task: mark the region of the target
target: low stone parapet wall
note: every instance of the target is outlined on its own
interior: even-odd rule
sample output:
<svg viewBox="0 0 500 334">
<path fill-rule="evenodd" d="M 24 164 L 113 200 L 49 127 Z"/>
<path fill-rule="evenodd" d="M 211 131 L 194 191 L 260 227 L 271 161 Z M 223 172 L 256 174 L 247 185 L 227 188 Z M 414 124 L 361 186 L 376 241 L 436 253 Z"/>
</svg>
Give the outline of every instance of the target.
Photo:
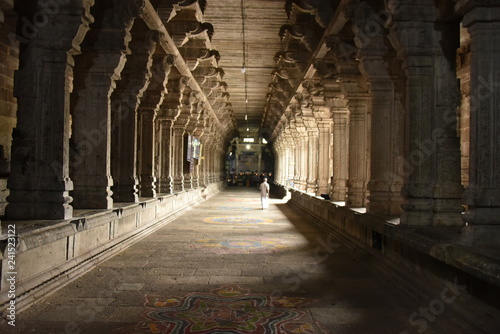
<svg viewBox="0 0 500 334">
<path fill-rule="evenodd" d="M 449 286 L 460 287 L 461 297 L 452 303 L 438 304 L 457 314 L 459 318 L 470 324 L 475 324 L 486 333 L 496 332 L 495 326 L 500 322 L 500 262 L 494 254 L 499 254 L 493 249 L 476 249 L 460 244 L 460 228 L 403 226 L 399 224 L 399 217 L 382 217 L 363 212 L 364 208 L 351 208 L 290 188 L 291 198 L 288 203 L 318 227 L 351 248 L 353 253 L 361 259 L 375 260 L 380 274 L 397 287 L 411 294 L 426 306 L 431 302 L 437 305 L 444 290 Z"/>
<path fill-rule="evenodd" d="M 90 270 L 98 264 L 114 255 L 173 220 L 177 217 L 219 192 L 224 187 L 223 183 L 216 183 L 204 188 L 199 188 L 144 200 L 137 203 L 116 203 L 113 209 L 104 211 L 90 210 L 75 210 L 75 217 L 65 221 L 2 221 L 2 236 L 0 240 L 2 278 L 0 282 L 0 309 L 4 315 L 14 295 L 16 311 L 21 311 L 37 300 L 55 291 Z M 14 237 L 16 241 L 15 251 L 10 248 L 8 237 Z"/>
</svg>

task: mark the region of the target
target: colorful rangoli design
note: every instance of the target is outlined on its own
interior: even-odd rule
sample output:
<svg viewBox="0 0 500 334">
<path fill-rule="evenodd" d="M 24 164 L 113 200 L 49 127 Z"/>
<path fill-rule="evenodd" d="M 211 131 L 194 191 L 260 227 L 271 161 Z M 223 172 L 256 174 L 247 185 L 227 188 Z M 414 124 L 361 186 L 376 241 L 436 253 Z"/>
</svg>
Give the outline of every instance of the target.
<svg viewBox="0 0 500 334">
<path fill-rule="evenodd" d="M 210 217 L 204 219 L 204 222 L 213 224 L 232 225 L 252 225 L 267 224 L 273 222 L 273 220 L 271 219 L 262 218 L 248 217 Z"/>
<path fill-rule="evenodd" d="M 263 254 L 272 253 L 283 249 L 292 247 L 303 246 L 303 240 L 296 238 L 283 238 L 261 237 L 245 237 L 245 239 L 222 240 L 218 239 L 207 239 L 197 240 L 195 247 L 203 251 L 208 250 L 217 254 L 248 254 L 252 253 Z"/>
<path fill-rule="evenodd" d="M 304 306 L 315 301 L 305 298 L 274 298 L 269 295 L 253 293 L 234 284 L 230 284 L 214 290 L 208 293 L 190 293 L 183 297 L 165 297 L 154 295 L 146 295 L 145 311 L 143 315 L 144 321 L 132 326 L 117 329 L 113 333 L 122 334 L 137 334 L 144 333 L 167 334 L 220 334 L 224 333 L 253 334 L 325 333 L 320 324 L 314 321 Z"/>
</svg>

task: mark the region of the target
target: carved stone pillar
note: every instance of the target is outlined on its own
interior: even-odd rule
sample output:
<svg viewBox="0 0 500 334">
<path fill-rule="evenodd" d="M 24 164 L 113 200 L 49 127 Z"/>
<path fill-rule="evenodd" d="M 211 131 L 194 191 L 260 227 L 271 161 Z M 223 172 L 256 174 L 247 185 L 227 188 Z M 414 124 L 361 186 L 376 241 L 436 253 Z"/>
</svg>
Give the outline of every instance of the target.
<svg viewBox="0 0 500 334">
<path fill-rule="evenodd" d="M 369 212 L 388 215 L 398 215 L 402 212 L 400 207 L 402 202 L 401 190 L 403 183 L 402 175 L 398 175 L 397 163 L 403 157 L 404 127 L 402 106 L 399 100 L 401 93 L 396 91 L 396 87 L 402 87 L 402 82 L 394 75 L 397 70 L 396 54 L 387 48 L 387 42 L 382 29 L 376 33 L 367 31 L 369 24 L 377 14 L 366 1 L 351 5 L 349 13 L 352 19 L 356 45 L 359 49 L 358 58 L 360 58 L 360 70 L 368 83 L 371 96 L 371 121 L 370 180 L 368 187 L 370 194 L 367 208 Z M 366 38 L 369 34 L 370 38 Z"/>
<path fill-rule="evenodd" d="M 288 127 L 285 131 L 285 136 L 284 140 L 286 147 L 285 149 L 287 162 L 286 161 L 287 168 L 285 171 L 286 175 L 285 184 L 286 187 L 294 187 L 294 180 L 296 164 L 296 157 L 295 153 L 296 147 L 296 143 Z"/>
<path fill-rule="evenodd" d="M 94 4 L 94 0 L 73 0 L 60 5 L 57 20 L 53 20 L 48 24 L 38 27 L 38 32 L 20 53 L 21 64 L 15 75 L 14 95 L 18 98 L 17 124 L 13 132 L 11 173 L 8 182 L 10 193 L 5 215 L 10 219 L 67 219 L 72 217 L 73 210 L 70 204 L 72 200 L 68 193 L 74 188 L 69 173 L 70 100 L 73 78 L 74 55 L 79 53 L 79 46 L 83 40 L 93 19 L 90 13 L 90 7 Z"/>
<path fill-rule="evenodd" d="M 319 133 L 318 166 L 319 166 L 318 173 L 318 178 L 317 185 L 318 183 L 317 195 L 326 194 L 330 194 L 330 179 L 333 172 L 332 169 L 332 160 L 331 156 L 332 154 L 331 150 L 332 146 L 332 132 L 333 120 L 330 116 L 330 110 L 327 108 L 322 108 L 322 110 L 315 111 L 315 116 L 317 120 Z"/>
<path fill-rule="evenodd" d="M 187 106 L 184 108 L 186 113 L 188 113 L 188 117 L 187 122 L 185 129 L 185 135 L 193 136 L 195 132 L 198 125 L 198 121 L 200 117 L 202 109 L 200 99 L 200 92 L 196 91 L 191 91 L 188 98 L 189 110 Z M 188 161 L 184 160 L 183 164 L 185 164 L 183 172 L 184 174 L 184 190 L 194 189 L 194 167 L 195 163 L 194 160 Z M 189 152 L 190 155 L 193 152 Z M 190 145 L 192 143 L 187 143 Z M 187 138 L 184 139 L 187 140 Z"/>
<path fill-rule="evenodd" d="M 318 170 L 319 166 L 318 162 L 319 131 L 314 117 L 303 117 L 303 120 L 306 127 L 307 133 L 307 168 L 306 183 L 305 192 L 312 194 L 317 194 L 318 186 L 317 188 Z M 312 114 L 312 110 L 307 112 Z"/>
<path fill-rule="evenodd" d="M 204 178 L 205 184 L 210 185 L 213 181 L 212 182 L 213 164 L 213 143 L 214 139 L 213 134 L 208 137 L 208 138 L 204 147 L 204 154 L 203 152 L 204 158 L 204 169 L 205 173 Z"/>
<path fill-rule="evenodd" d="M 199 156 L 195 162 L 193 180 L 193 188 L 195 189 L 203 185 L 203 171 L 201 165 L 202 161 L 201 160 L 201 156 Z M 200 141 L 200 147 L 201 145 L 201 139 L 205 130 L 205 121 L 204 117 L 205 117 L 204 111 L 203 111 L 200 117 L 198 124 L 198 126 L 194 132 L 194 136 Z M 201 146 L 199 149 L 200 153 L 201 151 Z"/>
<path fill-rule="evenodd" d="M 210 167 L 211 151 L 211 144 L 213 135 L 210 128 L 205 130 L 203 135 L 201 139 L 202 147 L 200 160 L 201 170 L 200 180 L 201 186 L 205 187 L 210 184 L 209 176 L 210 170 L 209 165 Z"/>
<path fill-rule="evenodd" d="M 173 160 L 172 162 L 174 191 L 176 192 L 185 190 L 185 180 L 184 178 L 186 165 L 185 158 L 185 142 L 186 128 L 189 122 L 191 115 L 193 96 L 192 92 L 187 86 L 183 93 L 181 104 L 181 111 L 174 123 L 173 128 L 172 144 L 173 150 Z"/>
<path fill-rule="evenodd" d="M 293 173 L 293 184 L 294 184 L 293 188 L 299 190 L 300 188 L 300 178 L 302 169 L 301 158 L 301 149 L 302 151 L 301 138 L 300 133 L 298 132 L 296 127 L 293 124 L 292 131 L 292 140 L 295 142 L 294 151 L 293 153 L 295 162 Z"/>
<path fill-rule="evenodd" d="M 353 53 L 346 52 L 346 49 L 352 49 L 357 50 L 355 46 L 351 44 L 351 40 L 345 36 L 340 37 L 332 35 L 328 37 L 327 44 L 331 50 L 335 60 L 334 62 L 340 81 L 340 92 L 336 92 L 336 85 L 329 83 L 329 90 L 334 90 L 331 94 L 334 100 L 338 98 L 347 100 L 347 106 L 349 111 L 348 168 L 347 194 L 345 200 L 346 206 L 353 207 L 365 207 L 367 203 L 368 193 L 367 185 L 369 180 L 369 171 L 370 161 L 369 157 L 370 147 L 370 115 L 371 97 L 368 91 L 367 83 L 363 78 L 359 70 L 359 64 Z"/>
<path fill-rule="evenodd" d="M 337 98 L 330 100 L 330 106 L 333 116 L 333 175 L 331 183 L 332 187 L 330 197 L 334 201 L 345 201 L 347 194 L 347 182 L 349 174 L 348 164 L 349 158 L 349 152 L 348 145 L 350 136 L 349 131 L 349 111 L 346 104 L 347 101 Z"/>
<path fill-rule="evenodd" d="M 370 124 L 370 95 L 366 93 L 355 92 L 348 90 L 346 96 L 349 113 L 349 167 L 348 186 L 346 202 L 346 206 L 351 207 L 366 207 L 368 196 L 368 190 L 367 186 L 369 178 L 369 170 L 370 160 L 369 162 L 370 136 L 369 132 Z M 357 86 L 357 83 L 345 83 L 343 87 L 353 84 Z"/>
<path fill-rule="evenodd" d="M 157 178 L 158 178 L 157 187 L 159 193 L 168 194 L 173 193 L 173 179 L 171 175 L 172 168 L 171 164 L 172 160 L 172 127 L 176 118 L 181 110 L 177 109 L 170 109 L 162 108 L 157 116 L 157 122 L 159 122 L 159 156 Z"/>
<path fill-rule="evenodd" d="M 394 22 L 390 29 L 390 40 L 403 62 L 403 69 L 406 75 L 406 83 L 405 158 L 398 167 L 404 177 L 403 195 L 404 199 L 401 223 L 408 225 L 449 225 L 459 226 L 463 224 L 461 220 L 461 199 L 463 188 L 460 183 L 460 155 L 456 121 L 457 108 L 459 103 L 459 87 L 455 71 L 456 51 L 459 45 L 459 27 L 457 22 L 437 22 L 438 12 L 434 1 L 428 0 L 421 4 L 399 4 L 398 8 L 390 7 L 389 10 L 393 15 Z M 420 16 L 414 17 L 415 10 L 421 11 Z"/>
<path fill-rule="evenodd" d="M 141 99 L 150 82 L 152 59 L 153 53 L 159 40 L 158 32 L 132 30 L 132 40 L 130 44 L 131 54 L 127 57 L 127 61 L 122 72 L 122 80 L 117 82 L 117 87 L 112 95 L 111 113 L 113 130 L 111 134 L 111 167 L 113 179 L 113 199 L 117 202 L 138 202 L 137 152 L 137 110 Z"/>
<path fill-rule="evenodd" d="M 187 123 L 187 118 L 185 115 L 181 114 L 175 122 L 172 129 L 173 133 L 172 138 L 173 157 L 172 161 L 173 179 L 173 186 L 175 192 L 184 191 L 184 141 L 185 127 Z"/>
<path fill-rule="evenodd" d="M 298 169 L 296 167 L 296 173 L 298 172 L 298 175 L 296 174 L 296 189 L 303 191 L 306 191 L 307 184 L 308 162 L 308 138 L 307 131 L 304 125 L 299 118 L 296 117 L 295 122 L 296 129 L 297 133 L 296 138 L 297 141 L 296 154 Z"/>
<path fill-rule="evenodd" d="M 142 99 L 138 110 L 139 122 L 138 126 L 139 130 L 138 137 L 138 161 L 139 183 L 140 184 L 139 193 L 140 197 L 156 197 L 156 177 L 154 174 L 154 164 L 155 131 L 154 126 L 157 113 L 163 101 L 166 90 L 166 86 L 174 58 L 170 55 L 157 55 L 153 57 L 152 70 L 152 74 L 149 85 Z"/>
<path fill-rule="evenodd" d="M 466 11 L 463 21 L 463 26 L 467 28 L 471 36 L 470 81 L 470 167 L 469 176 L 470 182 L 464 195 L 464 203 L 468 205 L 464 218 L 467 225 L 463 228 L 462 241 L 472 245 L 483 245 L 496 246 L 500 245 L 500 175 L 499 171 L 500 161 L 500 143 L 498 139 L 500 131 L 500 56 L 498 52 L 500 23 L 500 6 L 490 1 L 462 1 L 457 6 L 461 10 Z"/>
<path fill-rule="evenodd" d="M 471 76 L 470 69 L 470 35 L 466 28 L 462 26 L 460 30 L 461 37 L 460 40 L 460 47 L 457 53 L 457 76 L 460 80 L 461 94 L 461 102 L 459 120 L 460 141 L 461 163 L 461 181 L 465 188 L 469 185 L 469 173 L 470 151 L 470 113 L 471 109 L 470 86 L 470 80 Z"/>
<path fill-rule="evenodd" d="M 72 136 L 70 142 L 72 148 L 70 159 L 70 171 L 74 186 L 73 194 L 73 208 L 111 209 L 113 205 L 111 187 L 113 183 L 111 175 L 111 103 L 111 95 L 116 86 L 115 81 L 120 78 L 120 74 L 126 62 L 126 55 L 130 53 L 128 46 L 131 37 L 130 32 L 135 19 L 141 13 L 144 3 L 128 0 L 121 3 L 119 7 L 115 5 L 109 8 L 103 8 L 101 3 L 97 4 L 92 10 L 105 12 L 101 19 L 89 33 L 89 37 L 82 45 L 84 55 L 76 57 L 74 92 L 71 97 L 72 107 Z"/>
</svg>

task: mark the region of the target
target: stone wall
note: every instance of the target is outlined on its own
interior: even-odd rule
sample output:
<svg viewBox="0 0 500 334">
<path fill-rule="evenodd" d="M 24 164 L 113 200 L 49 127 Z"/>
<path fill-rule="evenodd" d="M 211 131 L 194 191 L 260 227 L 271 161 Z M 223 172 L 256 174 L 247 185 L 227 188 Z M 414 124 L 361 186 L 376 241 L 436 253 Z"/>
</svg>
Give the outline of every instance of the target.
<svg viewBox="0 0 500 334">
<path fill-rule="evenodd" d="M 18 242 L 15 258 L 17 275 L 16 280 L 16 309 L 22 310 L 30 306 L 34 301 L 77 278 L 103 261 L 116 254 L 132 244 L 160 228 L 193 207 L 219 192 L 223 185 L 222 183 L 215 183 L 210 186 L 140 201 L 139 203 L 116 205 L 113 209 L 90 213 L 77 213 L 71 220 L 55 221 L 27 221 L 14 223 Z M 6 279 L 8 270 L 7 240 L 0 240 L 2 255 L 0 259 L 2 278 L 0 282 L 0 310 L 5 310 L 10 299 L 8 295 L 9 285 Z M 3 231 L 13 222 L 1 221 Z"/>
<path fill-rule="evenodd" d="M 437 229 L 410 227 L 399 225 L 399 219 L 392 219 L 365 213 L 363 209 L 351 209 L 301 191 L 290 189 L 292 207 L 311 219 L 311 223 L 335 237 L 340 239 L 361 259 L 369 259 L 376 262 L 379 273 L 392 284 L 405 291 L 409 292 L 424 305 L 442 295 L 443 288 L 450 282 L 461 287 L 466 293 L 452 303 L 446 303 L 446 309 L 456 313 L 469 324 L 480 324 L 485 333 L 496 332 L 495 327 L 500 321 L 500 265 L 487 254 L 461 244 L 459 240 L 459 229 L 451 227 L 444 227 Z"/>
</svg>

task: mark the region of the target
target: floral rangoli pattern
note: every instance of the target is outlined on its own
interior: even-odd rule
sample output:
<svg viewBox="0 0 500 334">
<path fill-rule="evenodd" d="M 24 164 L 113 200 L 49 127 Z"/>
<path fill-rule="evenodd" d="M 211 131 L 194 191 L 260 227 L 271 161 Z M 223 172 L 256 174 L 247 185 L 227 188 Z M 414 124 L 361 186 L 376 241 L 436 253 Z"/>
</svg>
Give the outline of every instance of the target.
<svg viewBox="0 0 500 334">
<path fill-rule="evenodd" d="M 285 297 L 275 298 L 269 295 L 258 293 L 253 293 L 234 284 L 229 284 L 208 293 L 190 293 L 182 297 L 166 297 L 155 295 L 146 295 L 145 311 L 143 315 L 144 320 L 137 324 L 117 329 L 113 333 L 122 334 L 137 334 L 144 333 L 167 334 L 173 333 L 178 334 L 220 334 L 224 333 L 255 334 L 325 333 L 320 324 L 314 321 L 308 311 L 303 307 L 316 301 L 305 298 L 289 298 Z"/>
<path fill-rule="evenodd" d="M 214 239 L 205 239 L 197 240 L 194 247 L 203 251 L 207 250 L 217 254 L 248 254 L 252 253 L 265 254 L 274 252 L 291 247 L 304 246 L 303 238 L 285 238 L 262 237 L 245 237 L 245 239 L 232 239 L 228 240 Z"/>
</svg>

